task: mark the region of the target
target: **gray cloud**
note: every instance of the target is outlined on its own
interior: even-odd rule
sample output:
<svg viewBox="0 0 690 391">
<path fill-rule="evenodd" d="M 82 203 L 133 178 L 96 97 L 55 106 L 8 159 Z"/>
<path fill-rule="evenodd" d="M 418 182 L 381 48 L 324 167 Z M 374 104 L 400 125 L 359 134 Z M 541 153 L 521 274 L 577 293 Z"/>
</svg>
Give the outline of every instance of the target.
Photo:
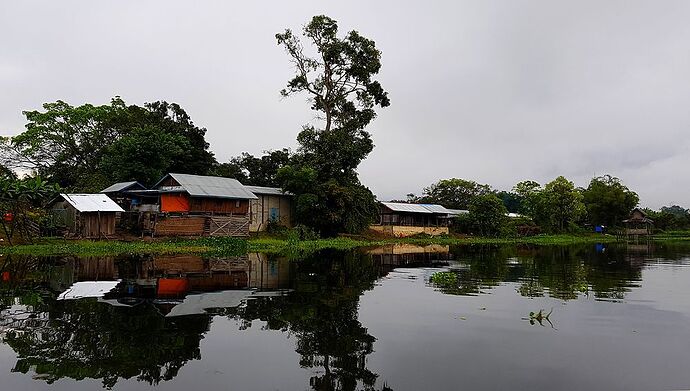
<svg viewBox="0 0 690 391">
<path fill-rule="evenodd" d="M 314 118 L 301 98 L 281 99 L 278 92 L 292 73 L 286 56 L 276 44 L 273 35 L 287 27 L 297 29 L 313 15 L 324 13 L 339 20 L 342 31 L 356 29 L 375 40 L 383 53 L 382 85 L 390 91 L 392 103 L 371 126 L 377 147 L 360 169 L 362 179 L 381 199 L 398 198 L 445 177 L 464 177 L 507 189 L 522 178 L 545 182 L 561 174 L 584 186 L 592 175 L 608 173 L 618 176 L 640 193 L 643 205 L 657 207 L 672 202 L 690 206 L 690 144 L 688 140 L 690 89 L 690 2 L 592 1 L 564 2 L 540 1 L 481 1 L 411 2 L 381 1 L 254 3 L 161 1 L 79 2 L 5 2 L 0 8 L 0 134 L 15 134 L 23 128 L 22 110 L 38 109 L 43 102 L 62 99 L 72 103 L 105 103 L 116 93 L 132 104 L 161 99 L 181 103 L 199 125 L 209 128 L 208 137 L 220 161 L 245 151 L 253 152 L 295 145 L 295 136 L 302 124 Z"/>
</svg>

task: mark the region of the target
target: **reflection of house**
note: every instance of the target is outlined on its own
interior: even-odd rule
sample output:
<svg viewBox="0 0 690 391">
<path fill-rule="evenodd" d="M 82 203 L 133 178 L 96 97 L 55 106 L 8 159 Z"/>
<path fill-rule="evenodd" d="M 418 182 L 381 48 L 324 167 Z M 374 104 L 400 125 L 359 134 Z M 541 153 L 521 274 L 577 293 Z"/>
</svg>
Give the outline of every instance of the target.
<svg viewBox="0 0 690 391">
<path fill-rule="evenodd" d="M 398 267 L 431 266 L 441 264 L 446 264 L 452 257 L 449 251 L 449 246 L 433 244 L 435 245 L 422 246 L 407 244 L 392 244 L 368 250 L 367 253 L 372 255 L 373 260 L 384 274 Z"/>
<path fill-rule="evenodd" d="M 631 213 L 629 219 L 623 221 L 626 227 L 625 233 L 629 237 L 647 236 L 652 234 L 653 226 L 653 220 L 647 218 L 646 213 L 639 208 L 635 208 Z"/>
<path fill-rule="evenodd" d="M 254 232 L 265 231 L 269 222 L 275 222 L 287 227 L 291 227 L 291 196 L 283 192 L 281 189 L 277 188 L 254 186 L 245 186 L 245 188 L 252 192 L 258 198 L 250 201 L 250 231 Z"/>
<path fill-rule="evenodd" d="M 51 203 L 50 207 L 54 213 L 62 223 L 64 227 L 70 235 L 85 238 L 100 238 L 113 236 L 115 233 L 115 228 L 116 214 L 124 210 L 104 194 L 60 194 L 59 198 Z"/>
<path fill-rule="evenodd" d="M 379 223 L 369 227 L 373 230 L 391 236 L 399 237 L 410 236 L 418 234 L 439 235 L 449 233 L 448 226 L 451 219 L 464 211 L 451 211 L 440 205 L 426 204 L 416 204 L 385 202 L 380 202 Z"/>
</svg>

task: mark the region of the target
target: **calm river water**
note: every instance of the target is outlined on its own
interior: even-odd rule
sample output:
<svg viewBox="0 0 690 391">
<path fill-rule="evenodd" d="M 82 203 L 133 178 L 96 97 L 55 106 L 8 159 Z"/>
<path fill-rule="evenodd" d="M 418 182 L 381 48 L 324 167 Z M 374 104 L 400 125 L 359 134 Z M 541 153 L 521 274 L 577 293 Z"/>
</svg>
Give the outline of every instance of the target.
<svg viewBox="0 0 690 391">
<path fill-rule="evenodd" d="M 183 256 L 56 257 L 52 258 L 0 256 L 0 390 L 89 390 L 105 388 L 120 390 L 449 390 L 465 389 L 662 390 L 690 388 L 690 245 L 658 244 L 653 245 L 553 247 L 489 247 L 397 246 L 348 252 L 325 251 L 299 259 L 260 254 L 224 259 Z M 430 277 L 440 271 L 450 272 L 441 287 L 431 284 Z"/>
</svg>

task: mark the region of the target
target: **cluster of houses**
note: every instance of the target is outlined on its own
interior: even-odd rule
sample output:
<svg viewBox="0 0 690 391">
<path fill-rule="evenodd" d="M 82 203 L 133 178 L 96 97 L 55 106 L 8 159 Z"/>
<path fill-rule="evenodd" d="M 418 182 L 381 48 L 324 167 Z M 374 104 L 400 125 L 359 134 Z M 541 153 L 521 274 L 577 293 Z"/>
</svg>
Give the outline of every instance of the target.
<svg viewBox="0 0 690 391">
<path fill-rule="evenodd" d="M 288 227 L 292 226 L 293 203 L 291 194 L 274 187 L 247 186 L 232 178 L 171 173 L 166 175 L 149 189 L 137 182 L 116 183 L 96 194 L 62 194 L 49 206 L 66 235 L 83 238 L 115 238 L 125 233 L 155 236 L 228 236 L 247 237 L 252 232 L 265 231 L 271 222 Z M 451 218 L 468 211 L 447 209 L 440 205 L 381 202 L 379 220 L 371 229 L 385 235 L 400 237 L 423 233 L 431 235 L 447 234 Z"/>
<path fill-rule="evenodd" d="M 265 231 L 270 221 L 286 226 L 291 226 L 292 204 L 291 195 L 278 188 L 247 186 L 232 178 L 169 173 L 149 189 L 137 182 L 116 183 L 96 194 L 61 194 L 59 198 L 52 202 L 50 207 L 68 235 L 85 238 L 107 238 L 117 236 L 121 231 L 132 232 L 153 236 L 248 236 L 250 232 Z"/>
</svg>

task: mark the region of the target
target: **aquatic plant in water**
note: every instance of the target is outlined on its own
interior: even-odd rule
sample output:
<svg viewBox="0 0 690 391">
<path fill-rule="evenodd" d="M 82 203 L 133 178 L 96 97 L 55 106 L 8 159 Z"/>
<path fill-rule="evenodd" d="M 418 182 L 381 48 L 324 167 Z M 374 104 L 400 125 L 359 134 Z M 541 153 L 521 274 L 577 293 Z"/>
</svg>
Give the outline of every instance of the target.
<svg viewBox="0 0 690 391">
<path fill-rule="evenodd" d="M 530 312 L 529 314 L 529 318 L 527 318 L 532 326 L 536 323 L 538 323 L 542 326 L 544 326 L 543 322 L 544 320 L 549 323 L 550 327 L 551 326 L 554 330 L 555 328 L 553 324 L 550 320 L 549 318 L 553 311 L 553 307 L 547 314 L 545 310 L 541 309 L 537 312 Z"/>
</svg>

